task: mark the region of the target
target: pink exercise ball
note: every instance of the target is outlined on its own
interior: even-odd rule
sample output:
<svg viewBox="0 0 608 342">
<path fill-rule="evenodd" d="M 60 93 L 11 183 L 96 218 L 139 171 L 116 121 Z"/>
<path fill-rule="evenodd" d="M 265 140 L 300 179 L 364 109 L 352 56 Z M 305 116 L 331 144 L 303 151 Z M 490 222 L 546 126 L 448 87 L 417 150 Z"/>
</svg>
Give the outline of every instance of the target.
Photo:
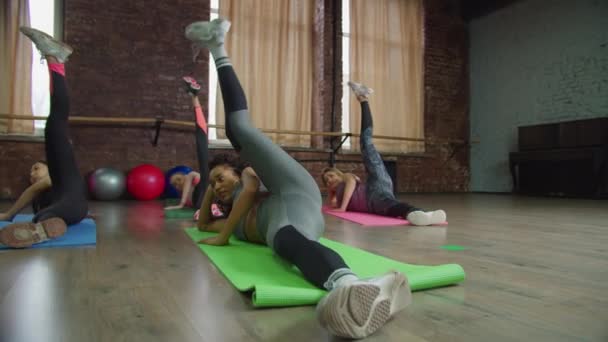
<svg viewBox="0 0 608 342">
<path fill-rule="evenodd" d="M 139 200 L 152 200 L 157 198 L 163 193 L 165 185 L 165 176 L 161 169 L 153 165 L 147 164 L 143 164 L 131 169 L 127 176 L 127 191 L 135 198 Z"/>
</svg>

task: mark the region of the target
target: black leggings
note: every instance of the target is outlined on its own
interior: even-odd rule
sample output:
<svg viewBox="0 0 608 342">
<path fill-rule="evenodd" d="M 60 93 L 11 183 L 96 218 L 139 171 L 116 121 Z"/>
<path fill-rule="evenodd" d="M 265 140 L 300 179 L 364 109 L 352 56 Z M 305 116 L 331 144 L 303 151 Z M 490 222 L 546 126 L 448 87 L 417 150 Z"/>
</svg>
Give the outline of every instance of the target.
<svg viewBox="0 0 608 342">
<path fill-rule="evenodd" d="M 235 149 L 241 152 L 241 157 L 250 162 L 260 178 L 272 194 L 266 201 L 283 205 L 276 205 L 271 221 L 290 222 L 282 225 L 267 227 L 258 227 L 258 231 L 264 236 L 267 243 L 277 254 L 298 267 L 308 281 L 320 288 L 328 288 L 324 285 L 335 270 L 348 268 L 346 264 L 339 254 L 315 241 L 322 234 L 324 222 L 320 209 L 320 193 L 309 173 L 282 150 L 260 134 L 255 128 L 251 128 L 248 122 L 246 97 L 232 66 L 223 64 L 217 71 L 225 107 L 226 119 L 226 133 Z M 308 200 L 304 200 L 297 195 L 282 197 L 281 190 L 287 193 L 290 187 L 302 188 Z M 316 207 L 310 204 L 316 202 L 317 196 L 319 203 Z M 275 177 L 278 171 L 282 177 Z M 286 213 L 280 210 L 285 207 Z"/>
<path fill-rule="evenodd" d="M 349 268 L 338 253 L 316 241 L 311 240 L 305 237 L 292 226 L 285 226 L 278 231 L 275 237 L 274 244 L 274 249 L 276 253 L 298 267 L 306 279 L 319 288 L 327 288 L 326 283 L 333 272 L 339 269 Z"/>
<path fill-rule="evenodd" d="M 204 130 L 198 123 L 199 118 L 195 117 L 195 136 L 197 157 L 199 166 L 200 181 L 194 188 L 192 194 L 192 203 L 195 209 L 200 208 L 206 190 L 208 185 L 209 172 L 208 159 L 208 132 L 206 126 Z M 204 113 L 201 111 L 200 115 L 202 115 L 206 123 L 206 118 L 204 118 Z M 196 112 L 195 110 L 195 115 L 199 115 Z"/>
<path fill-rule="evenodd" d="M 54 71 L 50 73 L 52 86 L 51 90 L 50 112 L 45 129 L 45 150 L 48 169 L 52 184 L 51 191 L 51 201 L 50 205 L 36 213 L 32 222 L 37 222 L 54 217 L 58 217 L 64 220 L 68 225 L 80 222 L 87 214 L 88 207 L 84 180 L 79 171 L 68 135 L 69 100 L 66 82 L 64 76 Z"/>
</svg>

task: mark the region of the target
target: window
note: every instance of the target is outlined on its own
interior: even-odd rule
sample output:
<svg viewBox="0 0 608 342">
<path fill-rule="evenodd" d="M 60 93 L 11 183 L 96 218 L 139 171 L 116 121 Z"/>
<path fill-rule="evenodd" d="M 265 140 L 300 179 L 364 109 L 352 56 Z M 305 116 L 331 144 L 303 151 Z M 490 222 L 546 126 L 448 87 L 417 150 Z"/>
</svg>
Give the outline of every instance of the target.
<svg viewBox="0 0 608 342">
<path fill-rule="evenodd" d="M 230 38 L 226 40 L 226 48 L 237 71 L 240 82 L 246 94 L 252 123 L 256 127 L 266 129 L 310 131 L 312 114 L 313 72 L 314 54 L 313 44 L 314 2 L 297 0 L 263 1 L 220 0 L 211 2 L 211 19 L 218 17 L 218 6 L 220 16 L 228 18 L 233 22 L 229 34 Z M 210 57 L 209 90 L 209 123 L 223 125 L 225 118 L 223 112 L 222 99 L 217 88 L 217 77 L 214 63 Z M 310 136 L 279 133 L 266 133 L 274 142 L 284 146 L 310 146 Z M 210 131 L 210 139 L 217 141 L 225 136 L 223 130 L 214 132 Z"/>
<path fill-rule="evenodd" d="M 34 47 L 32 51 L 32 110 L 34 116 L 48 116 L 50 109 L 49 74 L 46 61 L 41 56 L 38 50 Z M 55 16 L 48 13 L 55 13 L 56 7 L 55 1 L 43 0 L 29 0 L 30 26 L 45 32 L 55 37 Z M 35 120 L 35 129 L 45 128 L 46 120 Z"/>
<path fill-rule="evenodd" d="M 424 139 L 423 59 L 424 46 L 423 31 L 423 0 L 342 0 L 342 9 L 343 78 L 344 85 L 342 103 L 342 132 L 360 133 L 360 111 L 358 103 L 347 85 L 349 80 L 367 85 L 375 91 L 370 98 L 370 105 L 374 118 L 374 135 L 381 135 L 402 138 Z M 419 152 L 424 151 L 424 142 L 417 141 L 374 139 L 374 144 L 379 151 L 400 153 Z M 353 150 L 358 150 L 359 138 L 352 138 L 344 146 Z"/>
<path fill-rule="evenodd" d="M 342 124 L 341 131 L 344 133 L 350 132 L 350 96 L 351 92 L 348 86 L 348 82 L 350 79 L 350 0 L 344 0 L 342 3 L 342 66 L 343 80 L 342 113 Z M 348 150 L 351 146 L 351 138 L 347 138 L 342 146 Z"/>
<path fill-rule="evenodd" d="M 217 122 L 216 100 L 217 92 L 218 81 L 217 76 L 217 71 L 211 54 L 209 54 L 209 83 L 208 90 L 209 88 L 208 99 L 208 119 L 210 125 L 215 125 Z M 219 0 L 211 0 L 210 3 L 210 21 L 219 17 Z M 213 140 L 219 142 L 228 143 L 228 139 L 217 139 L 217 129 L 213 127 L 209 129 L 209 140 Z"/>
</svg>

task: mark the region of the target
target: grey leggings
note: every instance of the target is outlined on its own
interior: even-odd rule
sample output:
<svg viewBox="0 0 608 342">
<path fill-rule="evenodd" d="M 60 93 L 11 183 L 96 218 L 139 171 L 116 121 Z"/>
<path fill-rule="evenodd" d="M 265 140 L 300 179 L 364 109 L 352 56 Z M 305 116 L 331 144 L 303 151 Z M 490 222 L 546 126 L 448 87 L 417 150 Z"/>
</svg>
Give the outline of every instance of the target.
<svg viewBox="0 0 608 342">
<path fill-rule="evenodd" d="M 368 207 L 372 213 L 385 216 L 397 216 L 406 217 L 409 213 L 418 209 L 404 202 L 397 201 L 393 192 L 393 184 L 390 176 L 386 170 L 381 156 L 375 148 L 372 141 L 373 129 L 373 122 L 368 102 L 365 101 L 361 103 L 361 119 L 360 148 L 367 174 L 366 188 L 366 192 Z"/>
<path fill-rule="evenodd" d="M 319 288 L 331 289 L 332 285 L 331 275 L 352 273 L 340 255 L 317 241 L 324 232 L 324 220 L 321 210 L 322 200 L 318 186 L 310 174 L 296 161 L 257 129 L 252 126 L 248 115 L 246 99 L 237 77 L 231 65 L 224 64 L 218 68 L 218 75 L 225 107 L 227 135 L 235 149 L 240 152 L 241 159 L 250 164 L 271 194 L 259 204 L 256 215 L 256 224 L 260 235 L 277 254 L 298 267 L 306 279 Z"/>
<path fill-rule="evenodd" d="M 257 224 L 260 235 L 270 247 L 274 247 L 274 237 L 280 228 L 290 225 L 307 238 L 313 240 L 318 240 L 324 232 L 324 220 L 321 209 L 322 199 L 319 188 L 311 175 L 294 159 L 251 124 L 245 98 L 237 78 L 231 66 L 225 66 L 218 69 L 218 74 L 226 108 L 226 123 L 227 135 L 232 144 L 239 153 L 242 161 L 249 163 L 271 194 L 268 198 L 264 199 L 257 211 Z"/>
</svg>

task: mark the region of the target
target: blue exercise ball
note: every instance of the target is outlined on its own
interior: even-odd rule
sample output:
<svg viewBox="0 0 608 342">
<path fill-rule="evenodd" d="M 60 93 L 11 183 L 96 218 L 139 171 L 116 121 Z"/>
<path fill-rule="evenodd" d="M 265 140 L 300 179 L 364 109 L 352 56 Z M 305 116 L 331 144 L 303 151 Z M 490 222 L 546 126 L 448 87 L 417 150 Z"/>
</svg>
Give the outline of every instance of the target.
<svg viewBox="0 0 608 342">
<path fill-rule="evenodd" d="M 166 172 L 165 192 L 165 196 L 169 198 L 176 198 L 180 197 L 180 193 L 175 187 L 171 185 L 170 180 L 170 179 L 174 174 L 178 173 L 182 173 L 186 175 L 192 171 L 192 169 L 186 166 L 181 165 L 173 168 Z"/>
<path fill-rule="evenodd" d="M 91 173 L 88 178 L 88 188 L 91 195 L 98 200 L 115 200 L 120 198 L 124 192 L 126 187 L 126 178 L 124 173 L 118 170 L 111 168 L 99 168 Z"/>
</svg>

